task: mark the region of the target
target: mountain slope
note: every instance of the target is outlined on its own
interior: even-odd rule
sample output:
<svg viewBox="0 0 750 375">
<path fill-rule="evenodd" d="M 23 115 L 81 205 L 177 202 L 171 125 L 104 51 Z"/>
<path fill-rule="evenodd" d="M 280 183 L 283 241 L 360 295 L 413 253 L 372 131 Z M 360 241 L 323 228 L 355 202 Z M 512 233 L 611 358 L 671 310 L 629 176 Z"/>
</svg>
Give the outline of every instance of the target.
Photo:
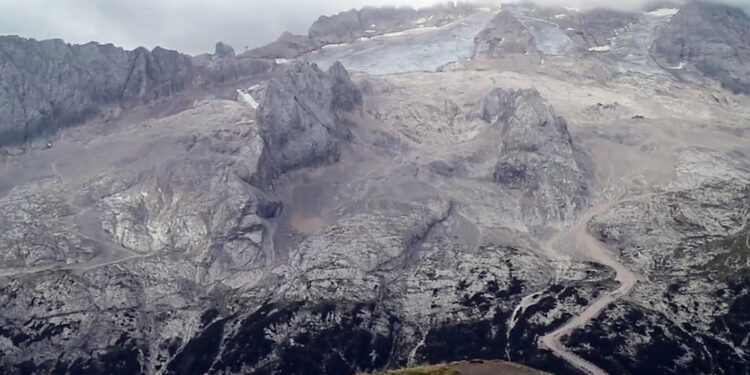
<svg viewBox="0 0 750 375">
<path fill-rule="evenodd" d="M 750 97 L 721 82 L 741 70 L 730 57 L 719 63 L 706 56 L 713 49 L 742 51 L 743 15 L 723 6 L 691 3 L 682 7 L 623 12 L 508 5 L 501 8 L 367 9 L 320 19 L 307 37 L 285 35 L 276 43 L 238 57 L 228 46 L 218 45 L 216 54 L 190 57 L 173 52 L 141 52 L 146 72 L 133 78 L 149 89 L 127 91 L 143 105 L 125 106 L 120 91 L 125 83 L 86 72 L 120 67 L 99 61 L 30 93 L 114 93 L 109 105 L 79 94 L 62 95 L 100 113 L 113 104 L 122 112 L 57 131 L 45 148 L 28 143 L 0 148 L 0 370 L 9 374 L 145 373 L 150 374 L 343 374 L 380 371 L 417 364 L 472 360 L 509 360 L 558 374 L 684 374 L 745 373 L 749 367 L 747 323 Z M 708 34 L 693 34 L 683 69 L 674 69 L 669 40 L 685 30 L 687 20 Z M 29 86 L 58 71 L 42 58 L 37 68 L 19 74 Z M 83 58 L 77 47 L 60 44 L 63 71 Z M 135 61 L 135 53 L 93 44 L 91 54 L 108 53 Z M 264 65 L 263 73 L 241 73 L 250 60 Z M 700 70 L 703 59 L 718 63 L 716 70 Z M 18 91 L 25 86 L 3 78 L 1 84 Z M 30 52 L 55 42 L 30 42 Z M 738 21 L 711 25 L 713 17 Z M 161 63 L 175 69 L 150 70 Z"/>
</svg>

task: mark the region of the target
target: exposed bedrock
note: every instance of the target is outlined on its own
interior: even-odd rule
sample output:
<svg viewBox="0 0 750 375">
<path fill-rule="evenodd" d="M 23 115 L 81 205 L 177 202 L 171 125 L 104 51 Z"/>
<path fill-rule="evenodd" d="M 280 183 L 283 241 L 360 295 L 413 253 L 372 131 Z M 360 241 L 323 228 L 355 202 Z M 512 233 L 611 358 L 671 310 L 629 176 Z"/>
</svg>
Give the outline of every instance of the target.
<svg viewBox="0 0 750 375">
<path fill-rule="evenodd" d="M 75 125 L 97 116 L 116 117 L 121 109 L 167 97 L 192 87 L 218 84 L 241 77 L 248 77 L 269 71 L 272 65 L 267 61 L 257 59 L 236 57 L 222 44 L 218 46 L 216 55 L 205 55 L 194 58 L 184 54 L 158 47 L 150 51 L 140 48 L 130 51 L 109 44 L 103 45 L 92 42 L 82 45 L 67 44 L 60 39 L 39 41 L 13 36 L 2 36 L 0 40 L 0 129 L 0 145 L 26 142 L 38 136 L 52 134 L 59 128 Z"/>
<path fill-rule="evenodd" d="M 532 52 L 536 50 L 533 44 L 533 36 L 519 20 L 508 11 L 505 10 L 498 13 L 474 38 L 475 49 L 474 54 L 482 54 L 492 57 L 502 56 L 504 54 L 514 54 Z"/>
<path fill-rule="evenodd" d="M 301 62 L 294 62 L 285 67 L 283 72 L 268 82 L 264 91 L 264 96 L 256 116 L 265 145 L 260 173 L 261 181 L 268 182 L 276 175 L 298 168 L 318 164 L 333 163 L 339 159 L 339 143 L 351 137 L 351 121 L 346 115 L 362 106 L 362 94 L 351 80 L 345 68 L 339 63 L 335 64 L 325 73 L 315 65 Z"/>
<path fill-rule="evenodd" d="M 516 192 L 522 202 L 522 209 L 526 223 L 531 228 L 541 228 L 547 224 L 558 225 L 574 217 L 578 211 L 584 207 L 591 192 L 591 159 L 573 143 L 564 118 L 557 116 L 552 108 L 536 90 L 512 90 L 496 89 L 484 98 L 480 108 L 480 116 L 484 121 L 501 128 L 500 133 L 501 142 L 498 147 L 498 158 L 492 178 L 498 183 Z"/>
<path fill-rule="evenodd" d="M 652 47 L 652 56 L 665 68 L 679 77 L 689 73 L 682 68 L 693 68 L 707 77 L 719 81 L 724 87 L 737 93 L 750 93 L 750 67 L 747 63 L 750 59 L 750 16 L 742 9 L 724 5 L 694 1 L 684 5 L 679 11 L 659 33 Z"/>
</svg>

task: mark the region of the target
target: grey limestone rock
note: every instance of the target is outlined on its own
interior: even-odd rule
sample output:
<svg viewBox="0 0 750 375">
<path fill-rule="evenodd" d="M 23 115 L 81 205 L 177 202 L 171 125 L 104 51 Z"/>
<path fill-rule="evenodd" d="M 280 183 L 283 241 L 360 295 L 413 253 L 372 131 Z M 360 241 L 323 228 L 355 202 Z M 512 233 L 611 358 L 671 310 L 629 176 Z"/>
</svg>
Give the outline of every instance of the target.
<svg viewBox="0 0 750 375">
<path fill-rule="evenodd" d="M 264 97 L 257 112 L 257 119 L 265 145 L 263 169 L 260 174 L 265 181 L 274 176 L 297 168 L 322 163 L 332 163 L 338 159 L 340 142 L 350 137 L 350 122 L 346 119 L 345 114 L 360 107 L 362 103 L 361 93 L 351 80 L 345 68 L 340 64 L 336 64 L 330 68 L 328 72 L 324 72 L 315 65 L 301 62 L 295 62 L 284 68 L 279 75 L 268 82 L 264 92 Z"/>
<path fill-rule="evenodd" d="M 222 42 L 218 42 L 215 47 L 215 50 L 214 55 L 220 57 L 233 57 L 235 56 L 235 52 L 233 48 L 229 45 L 225 44 Z"/>
<path fill-rule="evenodd" d="M 750 93 L 750 67 L 747 63 L 750 58 L 750 16 L 741 9 L 725 5 L 697 1 L 693 1 L 681 7 L 679 11 L 659 33 L 652 48 L 652 54 L 661 65 L 678 76 L 685 74 L 683 69 L 676 68 L 688 64 L 707 77 L 719 81 L 724 87 L 737 93 Z"/>
<path fill-rule="evenodd" d="M 266 72 L 271 68 L 270 62 L 249 58 L 243 59 L 234 57 L 224 44 L 218 46 L 217 59 L 205 62 L 178 52 L 157 47 L 150 51 L 144 48 L 128 51 L 109 44 L 103 45 L 92 42 L 82 45 L 67 44 L 61 40 L 46 40 L 40 41 L 12 36 L 1 36 L 0 41 L 0 136 L 0 144 L 5 145 L 25 142 L 38 136 L 51 134 L 60 128 L 78 124 L 103 113 L 106 107 L 129 108 L 139 104 L 148 103 L 197 86 L 212 85 L 241 77 L 247 77 Z"/>
<path fill-rule="evenodd" d="M 498 148 L 498 158 L 493 177 L 495 181 L 514 190 L 519 190 L 525 197 L 533 197 L 534 204 L 523 206 L 525 220 L 533 227 L 542 227 L 548 223 L 561 223 L 572 217 L 585 206 L 592 189 L 590 173 L 590 161 L 585 153 L 575 146 L 568 131 L 566 119 L 556 115 L 551 107 L 536 90 L 514 90 L 495 89 L 482 100 L 478 115 L 486 122 L 501 127 L 501 143 Z"/>
<path fill-rule="evenodd" d="M 475 54 L 485 54 L 490 57 L 495 57 L 507 53 L 526 53 L 535 50 L 533 43 L 533 36 L 519 20 L 508 11 L 503 10 L 496 15 L 474 38 L 475 48 Z"/>
</svg>

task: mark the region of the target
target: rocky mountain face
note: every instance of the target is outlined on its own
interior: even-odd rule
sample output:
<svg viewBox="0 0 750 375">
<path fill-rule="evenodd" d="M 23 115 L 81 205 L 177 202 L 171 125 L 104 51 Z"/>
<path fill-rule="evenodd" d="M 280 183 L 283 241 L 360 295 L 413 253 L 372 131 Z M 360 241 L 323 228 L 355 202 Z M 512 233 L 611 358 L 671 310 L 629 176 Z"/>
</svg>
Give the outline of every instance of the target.
<svg viewBox="0 0 750 375">
<path fill-rule="evenodd" d="M 475 4 L 465 3 L 452 4 L 444 3 L 418 9 L 405 6 L 401 7 L 368 7 L 361 9 L 353 9 L 330 16 L 322 16 L 310 27 L 307 35 L 297 35 L 287 32 L 283 33 L 275 42 L 244 52 L 241 56 L 261 58 L 290 59 L 318 50 L 324 46 L 352 42 L 357 40 L 375 37 L 417 28 L 445 26 L 466 16 L 476 13 L 481 9 Z"/>
<path fill-rule="evenodd" d="M 351 42 L 363 37 L 370 37 L 410 29 L 416 26 L 428 27 L 445 25 L 462 17 L 477 11 L 477 6 L 467 3 L 453 4 L 447 3 L 424 8 L 418 10 L 410 7 L 369 7 L 342 12 L 330 17 L 322 16 L 309 28 L 309 37 L 325 44 L 334 44 Z"/>
<path fill-rule="evenodd" d="M 217 53 L 212 56 L 194 59 L 178 52 L 159 48 L 149 51 L 143 48 L 129 51 L 110 45 L 101 45 L 93 42 L 83 45 L 70 45 L 60 40 L 49 40 L 39 41 L 12 36 L 0 37 L 0 58 L 2 93 L 0 97 L 0 144 L 6 144 L 24 142 L 43 134 L 51 134 L 60 128 L 81 123 L 98 115 L 115 116 L 119 110 L 170 96 L 189 88 L 223 82 L 241 77 L 248 77 L 266 72 L 272 67 L 268 61 L 235 58 L 234 53 L 227 54 L 225 45 L 217 45 Z"/>
<path fill-rule="evenodd" d="M 536 90 L 521 90 L 512 92 L 496 89 L 486 96 L 482 104 L 482 120 L 502 127 L 501 134 L 500 156 L 493 175 L 494 180 L 513 189 L 519 190 L 523 196 L 532 200 L 536 204 L 523 207 L 527 227 L 543 227 L 553 221 L 564 223 L 572 218 L 585 204 L 590 192 L 591 175 L 587 173 L 587 156 L 574 145 L 567 128 L 566 120 L 556 115 L 552 109 Z"/>
<path fill-rule="evenodd" d="M 240 55 L 221 43 L 214 54 L 191 57 L 163 49 L 126 51 L 107 45 L 70 46 L 61 42 L 3 38 L 0 43 L 6 52 L 0 84 L 6 90 L 0 120 L 23 139 L 59 128 L 46 148 L 28 144 L 0 147 L 0 374 L 303 374 L 339 375 L 420 364 L 476 359 L 508 359 L 557 374 L 743 374 L 750 368 L 748 338 L 750 175 L 750 99 L 723 78 L 742 78 L 734 59 L 712 60 L 707 50 L 741 56 L 744 12 L 718 5 L 690 3 L 678 8 L 651 7 L 640 12 L 535 7 L 529 4 L 497 7 L 449 6 L 421 10 L 369 8 L 320 19 L 305 38 L 287 34 L 271 45 Z M 142 105 L 171 108 L 190 90 L 191 105 L 161 116 L 143 116 Z M 679 70 L 668 38 L 680 36 L 700 43 L 686 45 Z M 680 34 L 688 18 L 703 33 Z M 237 94 L 216 96 L 213 87 Z"/>
<path fill-rule="evenodd" d="M 258 122 L 265 145 L 265 180 L 294 169 L 321 163 L 333 163 L 339 159 L 339 142 L 351 137 L 349 122 L 341 114 L 362 108 L 362 98 L 361 93 L 351 80 L 347 71 L 340 63 L 332 66 L 327 73 L 322 71 L 315 65 L 295 61 L 280 76 L 269 81 L 264 90 L 264 98 L 257 114 Z"/>
<path fill-rule="evenodd" d="M 747 62 L 750 55 L 750 43 L 747 36 L 750 32 L 750 16 L 741 9 L 700 2 L 691 2 L 683 7 L 660 32 L 653 46 L 653 55 L 666 67 L 681 76 L 681 69 L 675 68 L 689 66 L 706 76 L 716 80 L 728 89 L 738 93 L 750 93 L 750 74 Z"/>
<path fill-rule="evenodd" d="M 523 24 L 508 11 L 502 10 L 477 34 L 474 41 L 476 48 L 475 54 L 482 53 L 492 57 L 496 57 L 506 54 L 523 54 L 536 50 L 532 43 L 533 37 Z"/>
</svg>

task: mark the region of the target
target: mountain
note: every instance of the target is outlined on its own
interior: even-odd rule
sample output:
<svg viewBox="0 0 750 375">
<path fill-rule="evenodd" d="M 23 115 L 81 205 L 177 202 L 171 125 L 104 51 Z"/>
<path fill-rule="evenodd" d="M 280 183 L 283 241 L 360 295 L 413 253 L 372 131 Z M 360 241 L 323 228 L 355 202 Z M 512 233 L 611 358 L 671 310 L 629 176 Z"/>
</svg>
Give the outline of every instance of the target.
<svg viewBox="0 0 750 375">
<path fill-rule="evenodd" d="M 365 8 L 318 19 L 305 36 L 286 33 L 271 44 L 240 54 L 221 42 L 213 54 L 191 56 L 161 49 L 127 51 L 108 45 L 0 37 L 0 290 L 0 374 L 342 374 L 377 372 L 419 364 L 466 361 L 455 371 L 481 374 L 504 359 L 556 374 L 744 374 L 750 367 L 750 271 L 750 146 L 748 78 L 744 62 L 750 19 L 742 10 L 712 3 L 656 4 L 637 12 L 530 5 L 444 5 L 428 8 Z"/>
<path fill-rule="evenodd" d="M 750 55 L 750 41 L 746 38 L 750 30 L 750 16 L 741 9 L 699 2 L 691 2 L 683 7 L 660 32 L 653 46 L 653 55 L 668 69 L 681 73 L 681 69 L 671 68 L 689 66 L 706 76 L 714 79 L 733 92 L 747 94 L 750 90 L 750 69 L 745 62 Z"/>
<path fill-rule="evenodd" d="M 236 58 L 233 54 L 222 53 L 223 44 L 219 44 L 215 55 L 196 58 L 158 47 L 150 51 L 143 48 L 127 51 L 109 44 L 103 45 L 92 42 L 84 45 L 70 45 L 60 40 L 39 41 L 12 36 L 0 37 L 1 94 L 0 99 L 0 144 L 22 143 L 38 136 L 54 133 L 59 128 L 81 123 L 92 118 L 113 116 L 120 110 L 172 96 L 193 87 L 205 86 L 245 77 L 251 77 L 268 72 L 273 64 L 268 61 L 246 58 Z"/>
</svg>

